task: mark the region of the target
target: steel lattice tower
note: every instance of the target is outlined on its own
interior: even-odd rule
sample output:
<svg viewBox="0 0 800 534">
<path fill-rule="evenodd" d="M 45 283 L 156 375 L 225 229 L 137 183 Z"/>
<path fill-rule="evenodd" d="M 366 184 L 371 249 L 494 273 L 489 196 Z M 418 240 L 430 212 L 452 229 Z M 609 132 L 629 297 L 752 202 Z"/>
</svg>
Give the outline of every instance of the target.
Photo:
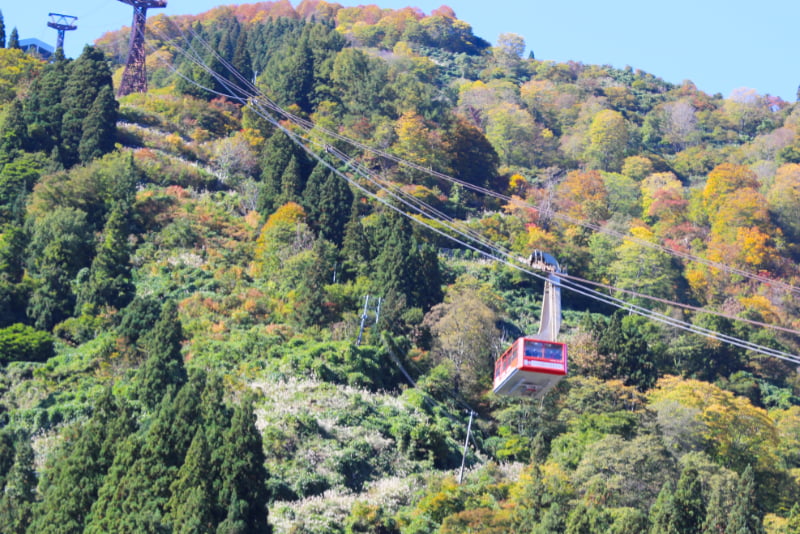
<svg viewBox="0 0 800 534">
<path fill-rule="evenodd" d="M 65 32 L 78 29 L 75 23 L 77 17 L 55 13 L 49 13 L 51 20 L 47 23 L 48 27 L 52 28 L 57 30 L 58 34 L 56 48 L 56 50 L 60 48 L 63 50 Z"/>
<path fill-rule="evenodd" d="M 167 0 L 118 0 L 132 6 L 134 10 L 133 20 L 131 31 L 129 53 L 126 66 L 118 92 L 119 97 L 136 92 L 146 92 L 147 85 L 145 61 L 146 57 L 144 39 L 145 35 L 146 15 L 148 8 L 164 8 L 167 4 Z"/>
</svg>

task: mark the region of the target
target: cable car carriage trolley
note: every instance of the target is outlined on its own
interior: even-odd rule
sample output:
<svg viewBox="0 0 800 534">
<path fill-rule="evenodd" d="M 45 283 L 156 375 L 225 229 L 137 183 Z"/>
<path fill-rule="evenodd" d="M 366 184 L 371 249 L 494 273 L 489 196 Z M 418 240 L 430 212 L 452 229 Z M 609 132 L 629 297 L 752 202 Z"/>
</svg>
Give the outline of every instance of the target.
<svg viewBox="0 0 800 534">
<path fill-rule="evenodd" d="M 561 322 L 560 282 L 557 275 L 561 272 L 559 264 L 551 255 L 540 251 L 534 251 L 529 260 L 531 267 L 550 273 L 545 281 L 540 327 L 536 337 L 520 337 L 495 361 L 494 385 L 493 390 L 495 394 L 536 398 L 541 398 L 568 373 L 567 345 L 556 341 Z"/>
</svg>

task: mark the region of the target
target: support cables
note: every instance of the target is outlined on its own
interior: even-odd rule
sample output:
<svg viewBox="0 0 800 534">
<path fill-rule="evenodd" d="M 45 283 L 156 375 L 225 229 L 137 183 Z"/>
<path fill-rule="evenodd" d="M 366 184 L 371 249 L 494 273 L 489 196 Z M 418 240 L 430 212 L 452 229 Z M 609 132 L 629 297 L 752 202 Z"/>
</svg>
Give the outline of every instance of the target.
<svg viewBox="0 0 800 534">
<path fill-rule="evenodd" d="M 189 52 L 171 41 L 178 52 L 204 70 L 229 93 L 221 93 L 184 77 L 187 81 L 215 94 L 249 105 L 255 113 L 283 132 L 307 153 L 368 197 L 409 218 L 414 222 L 491 260 L 499 261 L 530 276 L 543 279 L 541 275 L 522 266 L 512 253 L 387 181 L 338 149 L 323 142 L 314 133 L 319 132 L 357 148 L 483 194 L 538 210 L 535 206 L 420 166 L 317 126 L 310 121 L 294 116 L 266 97 L 218 54 L 216 58 L 242 85 L 235 84 L 209 67 L 192 46 Z M 596 291 L 564 277 L 561 284 L 564 289 L 673 327 L 733 345 L 760 354 L 800 364 L 800 357 L 707 329 Z M 682 257 L 767 283 L 779 284 L 787 290 L 800 291 L 793 286 L 686 254 Z M 627 240 L 636 239 L 554 212 L 548 212 L 552 216 Z M 321 154 L 327 154 L 343 163 L 346 173 L 336 167 Z M 197 42 L 216 55 L 212 47 L 195 33 L 191 43 Z M 642 239 L 642 244 L 661 249 L 673 255 L 678 252 Z M 676 307 L 691 308 L 677 303 L 648 297 Z M 626 293 L 630 291 L 608 286 L 604 289 Z M 797 334 L 797 331 L 775 327 L 788 333 Z M 418 217 L 410 214 L 400 207 L 409 208 Z M 695 308 L 697 312 L 714 313 Z"/>
</svg>

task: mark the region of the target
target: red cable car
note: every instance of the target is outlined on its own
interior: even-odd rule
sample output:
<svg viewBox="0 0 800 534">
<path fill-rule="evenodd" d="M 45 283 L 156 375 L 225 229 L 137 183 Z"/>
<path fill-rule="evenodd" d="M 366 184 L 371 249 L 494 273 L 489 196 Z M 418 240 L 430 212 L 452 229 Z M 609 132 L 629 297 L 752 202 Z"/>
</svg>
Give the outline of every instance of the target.
<svg viewBox="0 0 800 534">
<path fill-rule="evenodd" d="M 562 377 L 567 375 L 567 346 L 563 343 L 542 340 L 529 337 L 523 337 L 516 340 L 495 363 L 494 390 L 495 394 L 541 397 L 554 386 Z"/>
<path fill-rule="evenodd" d="M 560 267 L 553 257 L 541 251 L 535 251 L 529 259 L 529 264 L 533 267 L 550 273 L 545 281 L 540 327 L 537 337 L 521 337 L 512 344 L 495 363 L 494 384 L 493 391 L 497 394 L 516 396 L 542 397 L 568 373 L 567 345 L 555 340 L 560 329 L 561 319 L 560 283 L 557 274 L 561 272 Z"/>
</svg>

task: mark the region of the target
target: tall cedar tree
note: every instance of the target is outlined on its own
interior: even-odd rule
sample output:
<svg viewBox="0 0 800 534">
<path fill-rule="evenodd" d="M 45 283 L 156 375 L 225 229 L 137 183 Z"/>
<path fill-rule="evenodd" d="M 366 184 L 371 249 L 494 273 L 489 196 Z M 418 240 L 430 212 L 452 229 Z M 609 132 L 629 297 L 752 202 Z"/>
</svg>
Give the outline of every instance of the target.
<svg viewBox="0 0 800 534">
<path fill-rule="evenodd" d="M 290 159 L 288 164 L 281 175 L 280 182 L 280 194 L 276 201 L 276 207 L 282 206 L 289 202 L 300 202 L 299 193 L 302 189 L 303 180 L 301 163 L 297 155 L 293 154 Z"/>
<path fill-rule="evenodd" d="M 340 177 L 330 170 L 324 163 L 320 162 L 315 167 L 308 179 L 303 193 L 302 204 L 308 216 L 309 225 L 314 229 L 317 235 L 341 247 L 343 243 L 349 218 L 351 213 L 354 196 L 345 179 Z"/>
<path fill-rule="evenodd" d="M 73 62 L 65 59 L 60 48 L 53 61 L 46 66 L 41 74 L 32 83 L 29 94 L 24 103 L 25 120 L 28 130 L 28 150 L 50 153 L 60 142 L 62 120 L 65 108 L 62 102 L 62 96 L 70 71 Z"/>
<path fill-rule="evenodd" d="M 152 409 L 158 406 L 162 399 L 169 390 L 176 391 L 188 380 L 181 353 L 181 343 L 183 339 L 182 325 L 178 317 L 177 305 L 174 301 L 170 300 L 164 304 L 159 318 L 152 331 L 147 334 L 144 345 L 149 356 L 137 373 L 136 396 L 147 408 Z"/>
<path fill-rule="evenodd" d="M 345 230 L 352 207 L 354 197 L 347 180 L 330 171 L 322 185 L 318 207 L 319 211 L 318 223 L 322 237 L 330 241 L 340 247 L 344 240 Z"/>
<path fill-rule="evenodd" d="M 754 472 L 751 466 L 748 466 L 742 474 L 740 475 L 733 508 L 729 512 L 728 524 L 725 532 L 731 534 L 759 534 L 764 532 L 763 525 L 757 505 Z"/>
<path fill-rule="evenodd" d="M 204 375 L 196 372 L 175 396 L 166 394 L 143 435 L 136 436 L 126 441 L 117 456 L 92 511 L 93 518 L 86 532 L 154 532 L 169 531 L 171 521 L 166 504 L 170 498 L 170 487 L 183 463 L 192 438 L 198 428 L 199 418 L 199 405 L 196 401 L 202 394 Z"/>
<path fill-rule="evenodd" d="M 270 534 L 272 529 L 268 522 L 268 518 L 266 482 L 268 475 L 265 465 L 262 437 L 257 428 L 252 399 L 248 397 L 235 407 L 230 428 L 226 434 L 226 441 L 224 447 L 224 463 L 222 467 L 222 477 L 223 483 L 220 495 L 221 501 L 226 508 L 227 514 L 225 519 L 219 527 L 217 533 L 233 533 L 244 532 L 256 534 Z"/>
<path fill-rule="evenodd" d="M 220 375 L 213 374 L 208 377 L 206 386 L 201 397 L 201 417 L 203 422 L 206 442 L 209 449 L 209 461 L 208 470 L 211 481 L 212 505 L 213 524 L 221 524 L 227 515 L 227 510 L 220 500 L 224 483 L 222 473 L 225 462 L 225 444 L 233 413 L 229 406 L 224 403 L 224 387 Z"/>
<path fill-rule="evenodd" d="M 133 413 L 124 400 L 114 398 L 111 389 L 107 388 L 98 400 L 92 417 L 86 423 L 68 430 L 66 434 L 65 447 L 61 454 L 55 455 L 51 466 L 46 471 L 40 487 L 42 498 L 35 510 L 33 529 L 39 534 L 81 534 L 86 526 L 91 508 L 97 497 L 106 475 L 112 464 L 118 447 L 135 429 Z"/>
<path fill-rule="evenodd" d="M 262 184 L 259 194 L 257 210 L 263 215 L 267 216 L 281 206 L 280 197 L 284 191 L 283 186 L 284 175 L 294 158 L 299 172 L 302 172 L 301 157 L 291 139 L 283 131 L 276 130 L 265 144 L 262 154 L 261 163 L 262 175 Z M 298 179 L 298 186 L 302 181 Z"/>
<path fill-rule="evenodd" d="M 15 456 L 14 441 L 14 432 L 7 426 L 0 430 L 0 488 L 4 488 L 7 475 L 13 465 Z"/>
<path fill-rule="evenodd" d="M 27 297 L 28 293 L 25 284 L 22 284 L 24 271 L 24 252 L 27 239 L 24 229 L 14 225 L 0 226 L 0 329 L 14 324 L 25 322 L 26 318 Z M 0 477 L 4 474 L 0 468 Z"/>
<path fill-rule="evenodd" d="M 6 37 L 4 17 L 3 18 L 2 10 L 0 10 L 0 48 L 5 48 L 6 44 Z"/>
<path fill-rule="evenodd" d="M 301 281 L 298 285 L 294 311 L 294 319 L 301 327 L 322 326 L 325 322 L 327 314 L 325 285 L 331 283 L 335 253 L 333 246 L 323 239 L 317 239 L 314 244 L 309 261 L 303 265 L 303 271 L 301 275 Z"/>
<path fill-rule="evenodd" d="M 6 477 L 3 494 L 0 498 L 0 522 L 4 534 L 25 534 L 31 522 L 33 504 L 36 496 L 36 475 L 34 469 L 34 454 L 30 439 L 26 435 L 16 441 L 14 462 Z"/>
<path fill-rule="evenodd" d="M 79 148 L 83 134 L 84 123 L 95 101 L 103 88 L 113 89 L 111 74 L 106 57 L 100 49 L 86 45 L 80 57 L 73 62 L 64 89 L 62 97 L 62 103 L 65 110 L 62 120 L 61 133 L 61 162 L 67 167 L 71 167 L 80 161 Z M 111 112 L 103 110 L 107 116 Z M 103 120 L 110 118 L 106 116 Z M 87 148 L 87 153 L 91 151 Z"/>
<path fill-rule="evenodd" d="M 109 85 L 101 88 L 93 103 L 91 108 L 82 125 L 82 134 L 78 148 L 78 154 L 81 163 L 87 163 L 113 150 L 115 138 L 117 117 L 119 105 L 114 96 L 111 86 Z"/>
<path fill-rule="evenodd" d="M 135 287 L 132 281 L 130 259 L 130 247 L 128 243 L 129 226 L 128 221 L 129 216 L 125 207 L 119 204 L 112 209 L 105 226 L 103 241 L 99 246 L 98 250 L 89 270 L 88 280 L 79 290 L 77 307 L 80 314 L 85 307 L 88 312 L 95 313 L 105 306 L 122 309 L 132 300 L 135 292 Z"/>
<path fill-rule="evenodd" d="M 378 287 L 384 291 L 384 295 L 388 296 L 392 294 L 405 297 L 407 307 L 419 307 L 426 310 L 441 299 L 441 274 L 437 256 L 433 250 L 422 245 L 413 235 L 413 230 L 406 217 L 391 210 L 388 214 L 383 215 L 384 224 L 380 225 L 374 240 L 381 248 L 372 264 L 372 268 Z"/>
<path fill-rule="evenodd" d="M 675 531 L 680 532 L 700 532 L 706 515 L 706 506 L 702 486 L 702 481 L 697 470 L 691 467 L 686 467 L 681 473 L 674 495 L 674 500 L 676 512 L 675 519 Z"/>
<path fill-rule="evenodd" d="M 26 144 L 27 128 L 24 118 L 23 105 L 19 99 L 14 99 L 10 105 L 0 130 L 0 168 L 9 161 L 13 160 L 19 151 L 23 150 Z"/>
<path fill-rule="evenodd" d="M 12 49 L 20 49 L 18 30 L 15 26 L 11 31 L 10 35 L 7 48 Z"/>
<path fill-rule="evenodd" d="M 214 520 L 214 504 L 216 500 L 213 494 L 212 473 L 209 469 L 210 461 L 210 453 L 204 430 L 198 427 L 184 461 L 170 487 L 171 497 L 167 504 L 167 509 L 171 517 L 172 531 L 177 534 L 212 534 L 216 532 L 216 524 Z"/>
<path fill-rule="evenodd" d="M 329 170 L 327 166 L 320 161 L 313 169 L 307 180 L 303 191 L 301 204 L 307 216 L 307 221 L 310 227 L 315 230 L 318 234 L 320 229 L 319 220 L 321 214 L 320 207 L 320 201 L 322 186 L 326 179 Z"/>
<path fill-rule="evenodd" d="M 350 216 L 345 228 L 342 248 L 343 264 L 345 273 L 348 277 L 365 276 L 369 274 L 370 270 L 370 263 L 374 256 L 373 247 L 369 239 L 361 220 L 363 215 L 360 208 L 365 204 L 360 201 L 353 203 Z"/>
</svg>

